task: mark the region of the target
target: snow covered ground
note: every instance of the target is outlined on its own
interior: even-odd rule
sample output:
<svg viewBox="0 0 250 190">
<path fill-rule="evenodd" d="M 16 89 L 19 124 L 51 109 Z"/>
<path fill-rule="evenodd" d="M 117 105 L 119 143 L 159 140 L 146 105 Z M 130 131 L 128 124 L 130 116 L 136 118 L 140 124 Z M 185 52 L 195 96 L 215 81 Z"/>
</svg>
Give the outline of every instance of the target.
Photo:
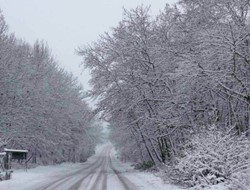
<svg viewBox="0 0 250 190">
<path fill-rule="evenodd" d="M 41 166 L 31 169 L 30 168 L 27 172 L 21 169 L 17 170 L 16 169 L 12 175 L 12 179 L 7 181 L 4 181 L 0 182 L 0 190 L 28 190 L 30 186 L 41 183 L 42 182 L 52 178 L 56 178 L 59 174 L 60 175 L 70 172 L 68 171 L 74 171 L 78 170 L 81 165 L 82 164 L 65 163 L 63 164 L 52 166 Z"/>
<path fill-rule="evenodd" d="M 52 166 L 42 166 L 31 169 L 26 172 L 23 170 L 16 170 L 13 174 L 12 180 L 0 182 L 0 190 L 36 190 L 49 189 L 53 190 L 55 189 L 66 190 L 70 189 L 95 190 L 101 189 L 102 190 L 153 190 L 181 190 L 182 188 L 168 184 L 164 184 L 160 178 L 148 172 L 140 172 L 132 168 L 129 163 L 123 163 L 117 159 L 116 153 L 112 145 L 110 143 L 97 147 L 96 154 L 90 158 L 89 158 L 87 162 L 80 164 L 65 163 L 60 165 Z M 217 186 L 214 190 L 226 190 L 224 187 Z M 211 188 L 207 190 L 212 190 Z"/>
</svg>

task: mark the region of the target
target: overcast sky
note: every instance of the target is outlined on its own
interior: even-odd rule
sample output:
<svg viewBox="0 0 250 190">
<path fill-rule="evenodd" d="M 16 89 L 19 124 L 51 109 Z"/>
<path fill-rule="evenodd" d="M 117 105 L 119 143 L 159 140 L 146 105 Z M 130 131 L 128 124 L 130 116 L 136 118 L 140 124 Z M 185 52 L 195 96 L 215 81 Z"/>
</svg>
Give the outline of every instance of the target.
<svg viewBox="0 0 250 190">
<path fill-rule="evenodd" d="M 0 8 L 3 12 L 6 21 L 9 26 L 9 31 L 15 33 L 17 37 L 21 38 L 33 44 L 37 39 L 46 41 L 51 49 L 53 54 L 56 58 L 61 66 L 79 78 L 79 82 L 83 84 L 85 90 L 91 89 L 89 88 L 88 81 L 90 77 L 87 71 L 86 71 L 81 74 L 83 68 L 79 66 L 81 62 L 81 58 L 75 54 L 75 49 L 80 46 L 94 41 L 98 39 L 98 35 L 110 30 L 110 28 L 116 26 L 117 24 L 122 18 L 123 7 L 130 9 L 142 4 L 147 5 L 151 5 L 151 13 L 155 15 L 159 12 L 160 9 L 163 9 L 166 3 L 172 4 L 178 1 L 176 0 L 0 0 Z"/>
</svg>

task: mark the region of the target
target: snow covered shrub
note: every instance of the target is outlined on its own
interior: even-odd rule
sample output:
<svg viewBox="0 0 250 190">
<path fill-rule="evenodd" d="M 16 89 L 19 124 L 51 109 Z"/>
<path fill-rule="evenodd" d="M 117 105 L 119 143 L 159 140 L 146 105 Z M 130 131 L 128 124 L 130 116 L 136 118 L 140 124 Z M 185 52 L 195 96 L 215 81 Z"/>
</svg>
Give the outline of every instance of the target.
<svg viewBox="0 0 250 190">
<path fill-rule="evenodd" d="M 212 185 L 229 180 L 232 181 L 233 176 L 238 173 L 242 173 L 249 167 L 250 161 L 250 141 L 245 136 L 245 134 L 240 135 L 240 136 L 233 133 L 232 130 L 226 132 L 221 131 L 214 126 L 207 129 L 202 129 L 198 134 L 194 134 L 192 138 L 189 143 L 185 146 L 183 151 L 184 153 L 183 157 L 179 159 L 178 163 L 175 168 L 175 177 L 178 176 L 177 182 L 187 186 L 203 186 Z"/>
<path fill-rule="evenodd" d="M 233 190 L 237 189 L 238 190 L 249 190 L 250 188 L 250 167 L 249 169 L 242 172 L 238 172 L 232 175 L 231 179 L 233 180 L 230 183 L 231 189 Z"/>
</svg>

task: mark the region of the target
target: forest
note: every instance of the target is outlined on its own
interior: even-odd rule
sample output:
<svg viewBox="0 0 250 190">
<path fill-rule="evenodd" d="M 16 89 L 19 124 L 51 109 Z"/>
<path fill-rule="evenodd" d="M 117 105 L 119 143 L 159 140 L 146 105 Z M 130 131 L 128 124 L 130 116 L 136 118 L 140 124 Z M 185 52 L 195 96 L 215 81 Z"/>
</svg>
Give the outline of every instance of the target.
<svg viewBox="0 0 250 190">
<path fill-rule="evenodd" d="M 108 32 L 104 32 L 97 41 L 77 48 L 77 53 L 82 59 L 82 67 L 90 70 L 92 77 L 90 81 L 92 89 L 86 92 L 75 77 L 61 68 L 45 42 L 41 41 L 31 44 L 19 39 L 9 31 L 2 12 L 0 12 L 0 151 L 4 148 L 25 149 L 29 151 L 28 160 L 35 165 L 58 164 L 64 162 L 83 162 L 94 153 L 96 145 L 102 141 L 99 119 L 108 123 L 109 139 L 115 146 L 122 160 L 133 163 L 138 170 L 157 171 L 166 182 L 185 187 L 204 187 L 220 183 L 226 183 L 234 190 L 249 190 L 250 184 L 250 15 L 250 0 L 182 0 L 171 6 L 167 4 L 157 15 L 152 15 L 150 6 L 142 5 L 130 10 L 124 9 L 122 20 Z M 96 106 L 90 107 L 87 97 L 97 100 Z"/>
<path fill-rule="evenodd" d="M 78 48 L 78 53 L 83 59 L 82 63 L 84 67 L 90 69 L 92 77 L 91 82 L 92 88 L 88 95 L 99 100 L 94 112 L 100 114 L 102 119 L 108 122 L 111 133 L 110 138 L 120 153 L 122 159 L 137 163 L 138 168 L 144 168 L 156 167 L 164 173 L 164 178 L 170 182 L 188 187 L 195 186 L 203 186 L 226 182 L 231 183 L 232 189 L 249 189 L 250 185 L 249 169 L 250 161 L 250 42 L 250 19 L 249 14 L 250 0 L 182 0 L 173 6 L 168 5 L 157 15 L 151 15 L 150 7 L 143 5 L 131 10 L 124 10 L 123 19 L 109 32 L 103 33 L 94 43 Z"/>
<path fill-rule="evenodd" d="M 0 105 L 0 147 L 1 151 L 5 147 L 19 149 L 27 149 L 29 152 L 28 158 L 30 163 L 47 165 L 59 163 L 67 161 L 76 162 L 81 162 L 86 160 L 89 156 L 93 154 L 96 143 L 97 125 L 92 111 L 85 100 L 85 93 L 76 78 L 59 67 L 57 62 L 53 57 L 46 43 L 37 41 L 33 46 L 22 40 L 16 38 L 14 34 L 8 32 L 8 27 L 5 22 L 3 14 L 0 12 Z"/>
</svg>

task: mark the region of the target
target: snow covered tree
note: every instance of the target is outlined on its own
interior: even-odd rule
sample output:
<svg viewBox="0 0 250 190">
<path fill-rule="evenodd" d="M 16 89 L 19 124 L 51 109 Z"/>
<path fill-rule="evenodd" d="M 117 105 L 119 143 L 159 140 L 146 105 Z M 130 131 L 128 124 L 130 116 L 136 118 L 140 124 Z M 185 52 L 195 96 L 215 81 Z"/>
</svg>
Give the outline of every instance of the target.
<svg viewBox="0 0 250 190">
<path fill-rule="evenodd" d="M 59 68 L 59 67 L 46 44 L 42 42 L 37 42 L 32 46 L 18 39 L 12 34 L 8 34 L 7 27 L 1 14 L 0 21 L 0 112 L 0 149 L 2 142 L 8 147 L 20 149 L 29 149 L 29 156 L 33 156 L 33 161 L 46 164 L 57 163 L 64 161 L 83 161 L 93 153 L 95 144 L 93 140 L 95 136 L 87 133 L 87 129 L 92 127 L 95 119 L 92 111 L 84 99 L 84 93 L 83 89 L 72 75 Z"/>
<path fill-rule="evenodd" d="M 109 122 L 112 130 L 111 135 L 113 140 L 119 149 L 123 158 L 138 162 L 151 161 L 155 164 L 166 164 L 173 166 L 183 154 L 183 145 L 193 143 L 192 139 L 200 138 L 200 131 L 203 131 L 204 138 L 217 138 L 218 136 L 229 137 L 226 131 L 232 129 L 233 133 L 232 138 L 228 143 L 248 143 L 250 119 L 249 94 L 249 87 L 250 72 L 248 56 L 249 46 L 249 0 L 236 0 L 232 2 L 228 0 L 219 1 L 215 0 L 199 1 L 182 0 L 173 7 L 168 6 L 156 17 L 150 16 L 148 7 L 141 6 L 129 11 L 124 9 L 124 16 L 117 27 L 113 28 L 111 32 L 103 34 L 98 41 L 88 46 L 79 49 L 78 53 L 82 56 L 84 65 L 92 71 L 91 83 L 93 87 L 90 96 L 100 99 L 96 111 L 102 113 L 102 118 Z M 190 171 L 198 172 L 196 166 L 196 158 L 190 157 Z M 199 176 L 204 180 L 208 180 L 208 184 L 214 183 L 202 173 L 205 177 Z M 228 144 L 224 143 L 220 149 L 226 149 Z M 198 156 L 199 152 L 189 152 L 191 154 Z M 229 176 L 223 172 L 223 180 Z M 203 148 L 193 144 L 193 148 Z M 208 151 L 202 154 L 209 156 Z M 247 149 L 241 149 L 246 154 Z M 238 172 L 232 169 L 232 173 Z M 220 171 L 214 175 L 219 175 Z M 217 128 L 213 129 L 214 124 Z"/>
</svg>

